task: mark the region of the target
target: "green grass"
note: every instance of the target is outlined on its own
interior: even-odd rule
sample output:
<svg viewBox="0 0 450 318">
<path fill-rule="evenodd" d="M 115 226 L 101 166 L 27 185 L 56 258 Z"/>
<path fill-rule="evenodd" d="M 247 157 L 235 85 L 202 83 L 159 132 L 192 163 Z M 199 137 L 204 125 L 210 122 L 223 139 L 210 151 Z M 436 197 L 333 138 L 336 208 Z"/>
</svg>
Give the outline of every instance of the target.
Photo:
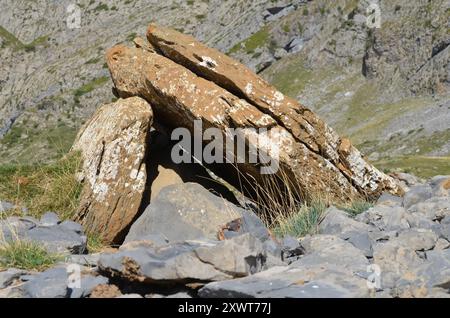
<svg viewBox="0 0 450 318">
<path fill-rule="evenodd" d="M 298 208 L 297 212 L 293 213 L 290 215 L 281 215 L 275 222 L 272 228 L 273 233 L 278 237 L 282 237 L 289 235 L 298 238 L 307 235 L 312 235 L 317 234 L 319 225 L 323 218 L 324 213 L 328 206 L 324 201 L 316 200 L 308 205 L 303 205 Z"/>
<path fill-rule="evenodd" d="M 0 269 L 14 268 L 33 271 L 42 271 L 51 267 L 58 261 L 63 259 L 58 255 L 49 253 L 43 246 L 35 242 L 16 240 L 6 242 L 0 243 Z"/>
<path fill-rule="evenodd" d="M 11 46 L 16 49 L 21 49 L 25 46 L 24 45 L 20 40 L 7 30 L 4 27 L 0 26 L 0 37 L 2 37 L 5 41 L 7 46 Z"/>
<path fill-rule="evenodd" d="M 42 128 L 31 123 L 27 125 L 23 124 L 15 124 L 11 130 L 4 137 L 0 142 L 1 144 L 6 146 L 6 150 L 0 151 L 0 163 L 6 163 L 27 164 L 52 161 L 59 158 L 69 150 L 73 142 L 77 132 L 77 128 L 67 126 L 63 121 L 53 126 Z"/>
<path fill-rule="evenodd" d="M 47 165 L 4 165 L 0 166 L 0 199 L 15 203 L 18 207 L 27 207 L 31 216 L 39 217 L 44 213 L 48 211 L 53 211 L 58 213 L 61 219 L 69 219 L 73 217 L 77 209 L 82 188 L 82 185 L 76 180 L 75 175 L 81 168 L 81 158 L 80 154 L 71 154 L 66 157 L 59 160 L 56 163 Z M 21 211 L 17 210 L 10 213 L 20 215 Z"/>
<path fill-rule="evenodd" d="M 399 157 L 383 159 L 376 162 L 375 161 L 375 165 L 382 170 L 386 172 L 402 172 L 411 173 L 417 176 L 424 178 L 429 178 L 438 175 L 450 175 L 450 157 L 436 157 L 414 156 L 402 156 L 404 157 Z"/>
<path fill-rule="evenodd" d="M 345 211 L 351 215 L 351 216 L 355 216 L 364 212 L 368 210 L 374 206 L 374 204 L 370 202 L 362 200 L 357 200 L 350 202 L 348 205 L 344 206 L 339 206 L 338 208 Z"/>
<path fill-rule="evenodd" d="M 260 47 L 269 43 L 270 37 L 269 28 L 270 27 L 266 26 L 262 28 L 262 29 L 255 33 L 247 39 L 237 44 L 230 49 L 228 53 L 230 54 L 238 52 L 242 48 L 244 48 L 245 52 L 249 54 L 254 53 L 255 50 Z"/>
<path fill-rule="evenodd" d="M 74 98 L 78 98 L 93 91 L 95 89 L 103 85 L 109 81 L 109 77 L 103 76 L 105 77 L 100 77 L 93 80 L 83 85 L 74 91 Z"/>
<path fill-rule="evenodd" d="M 45 35 L 37 38 L 33 41 L 30 43 L 24 44 L 26 43 L 21 42 L 15 35 L 11 33 L 7 30 L 4 27 L 0 26 L 0 37 L 2 37 L 5 41 L 5 45 L 13 47 L 16 50 L 35 51 L 36 47 L 44 44 L 47 43 L 48 39 L 49 39 L 48 35 Z"/>
</svg>

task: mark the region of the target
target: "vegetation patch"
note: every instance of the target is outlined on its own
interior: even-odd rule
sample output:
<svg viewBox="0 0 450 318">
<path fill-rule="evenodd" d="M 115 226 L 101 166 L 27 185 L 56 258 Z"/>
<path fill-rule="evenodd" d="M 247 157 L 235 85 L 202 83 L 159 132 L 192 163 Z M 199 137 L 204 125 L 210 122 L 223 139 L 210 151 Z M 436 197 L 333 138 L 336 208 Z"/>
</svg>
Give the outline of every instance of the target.
<svg viewBox="0 0 450 318">
<path fill-rule="evenodd" d="M 255 52 L 255 50 L 269 43 L 270 39 L 269 27 L 265 25 L 262 29 L 255 33 L 247 39 L 239 43 L 232 47 L 228 53 L 230 54 L 235 53 L 239 51 L 243 48 L 247 54 L 251 54 Z"/>
<path fill-rule="evenodd" d="M 36 242 L 15 240 L 0 243 L 0 269 L 14 268 L 33 271 L 42 271 L 49 268 L 62 259 L 59 255 L 49 253 L 43 246 Z"/>
<path fill-rule="evenodd" d="M 76 180 L 76 174 L 81 168 L 82 162 L 80 153 L 72 153 L 52 164 L 46 165 L 6 165 L 0 166 L 0 199 L 13 203 L 19 207 L 27 207 L 29 215 L 39 218 L 44 213 L 50 211 L 58 212 L 61 219 L 69 219 L 74 216 L 79 203 L 79 199 L 83 185 Z M 11 212 L 19 215 L 23 212 L 20 210 Z"/>
<path fill-rule="evenodd" d="M 91 80 L 90 82 L 83 85 L 74 91 L 74 97 L 75 99 L 80 97 L 91 92 L 98 87 L 99 87 L 103 85 L 109 81 L 109 78 L 105 76 Z"/>
<path fill-rule="evenodd" d="M 402 172 L 411 173 L 417 176 L 424 178 L 429 178 L 438 175 L 450 175 L 450 157 L 436 157 L 414 156 L 404 156 L 400 157 L 382 159 L 374 164 L 385 172 Z"/>
</svg>

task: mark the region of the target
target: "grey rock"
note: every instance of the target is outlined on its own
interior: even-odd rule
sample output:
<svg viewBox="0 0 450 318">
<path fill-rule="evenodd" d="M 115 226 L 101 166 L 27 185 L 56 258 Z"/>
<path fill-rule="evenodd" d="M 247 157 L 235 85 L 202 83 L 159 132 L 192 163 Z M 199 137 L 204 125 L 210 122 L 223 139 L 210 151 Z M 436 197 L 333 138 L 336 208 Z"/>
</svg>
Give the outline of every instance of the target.
<svg viewBox="0 0 450 318">
<path fill-rule="evenodd" d="M 444 288 L 450 291 L 450 249 L 446 249 L 441 251 L 436 250 L 430 251 L 426 253 L 427 257 L 427 261 L 415 271 L 417 275 L 417 277 L 421 277 L 429 288 L 433 287 L 437 287 Z"/>
<path fill-rule="evenodd" d="M 343 233 L 356 231 L 359 232 L 367 231 L 371 228 L 368 225 L 350 218 L 346 212 L 340 210 L 335 207 L 331 207 L 324 212 L 325 216 L 319 226 L 319 232 L 322 234 L 336 235 L 339 236 Z"/>
<path fill-rule="evenodd" d="M 47 212 L 41 217 L 40 222 L 40 226 L 51 227 L 49 226 L 54 226 L 60 223 L 60 220 L 57 214 L 53 212 Z"/>
<path fill-rule="evenodd" d="M 166 236 L 170 242 L 198 239 L 200 238 L 217 239 L 219 232 L 229 223 L 240 218 L 244 215 L 243 223 L 243 228 L 248 227 L 248 230 L 253 232 L 255 227 L 253 223 L 254 219 L 249 213 L 244 210 L 239 208 L 223 199 L 214 195 L 198 184 L 194 183 L 184 183 L 164 188 L 139 218 L 132 226 L 125 240 L 125 243 L 137 240 L 150 234 L 160 234 Z M 246 220 L 252 220 L 248 224 Z"/>
<path fill-rule="evenodd" d="M 244 235 L 223 241 L 189 241 L 174 243 L 162 247 L 142 246 L 138 247 L 122 246 L 118 253 L 102 255 L 98 263 L 100 269 L 105 272 L 113 273 L 129 279 L 144 282 L 154 282 L 215 281 L 240 277 L 255 273 L 263 269 L 266 257 L 264 249 L 261 242 L 249 234 Z"/>
<path fill-rule="evenodd" d="M 95 253 L 97 254 L 80 254 L 70 255 L 65 259 L 65 263 L 77 264 L 82 266 L 91 267 L 96 267 L 101 255 L 100 253 Z"/>
<path fill-rule="evenodd" d="M 362 251 L 351 244 L 343 240 L 336 236 L 326 235 L 316 235 L 302 240 L 301 244 L 305 249 L 306 255 L 299 260 L 291 264 L 291 266 L 301 266 L 306 264 L 310 266 L 319 266 L 326 264 L 331 264 L 343 269 L 348 272 L 365 272 L 369 263 Z"/>
<path fill-rule="evenodd" d="M 401 197 L 395 196 L 389 193 L 385 192 L 378 198 L 376 205 L 398 206 L 402 206 L 403 200 Z"/>
<path fill-rule="evenodd" d="M 410 189 L 405 195 L 403 199 L 403 206 L 407 209 L 413 205 L 417 203 L 422 202 L 432 197 L 432 190 L 430 186 L 428 185 L 417 185 L 410 188 Z"/>
<path fill-rule="evenodd" d="M 436 243 L 434 250 L 444 250 L 449 248 L 450 246 L 450 242 L 448 240 L 441 238 L 440 237 Z"/>
<path fill-rule="evenodd" d="M 87 247 L 87 238 L 74 232 L 68 230 L 64 227 L 59 226 L 45 227 L 38 226 L 28 231 L 24 237 L 31 240 L 42 243 L 50 252 L 57 253 L 65 254 L 69 252 L 73 254 L 80 254 L 84 253 Z"/>
<path fill-rule="evenodd" d="M 433 196 L 446 197 L 450 196 L 450 176 L 434 176 L 429 182 L 430 185 L 432 189 L 432 192 Z"/>
<path fill-rule="evenodd" d="M 109 279 L 105 277 L 101 276 L 83 275 L 80 282 L 79 288 L 75 287 L 71 288 L 70 298 L 84 298 L 89 296 L 92 292 L 96 286 L 101 285 L 107 284 L 109 283 Z"/>
<path fill-rule="evenodd" d="M 0 289 L 6 288 L 7 287 L 12 284 L 15 280 L 19 279 L 21 276 L 26 274 L 26 272 L 22 270 L 12 268 L 5 271 L 0 272 Z"/>
<path fill-rule="evenodd" d="M 381 287 L 382 289 L 395 287 L 397 281 L 407 273 L 423 264 L 424 260 L 418 256 L 415 250 L 407 247 L 392 240 L 385 243 L 378 243 L 373 246 L 373 263 L 381 269 Z"/>
<path fill-rule="evenodd" d="M 424 229 L 411 229 L 401 232 L 397 238 L 391 241 L 399 244 L 411 249 L 415 251 L 425 251 L 433 249 L 439 237 L 432 231 Z"/>
<path fill-rule="evenodd" d="M 432 198 L 422 202 L 417 203 L 413 205 L 408 208 L 408 212 L 413 213 L 419 213 L 423 215 L 427 218 L 433 221 L 438 221 L 443 219 L 447 216 L 450 216 L 450 202 L 449 198 L 445 197 L 432 197 Z"/>
<path fill-rule="evenodd" d="M 7 212 L 7 211 L 15 209 L 15 205 L 11 203 L 4 201 L 0 201 L 0 212 Z"/>
<path fill-rule="evenodd" d="M 219 282 L 210 283 L 200 289 L 198 295 L 204 298 L 233 298 L 237 297 L 278 298 L 282 297 L 287 298 L 324 298 L 328 297 L 337 298 L 366 297 L 370 294 L 365 280 L 355 276 L 349 275 L 348 272 L 328 268 L 325 270 L 318 267 L 310 267 L 306 266 L 302 267 L 284 266 L 286 267 L 275 267 L 263 272 L 243 278 Z"/>
<path fill-rule="evenodd" d="M 57 268 L 53 268 L 46 271 L 38 274 L 31 277 L 29 281 L 25 283 L 22 287 L 26 296 L 30 298 L 64 298 L 69 297 L 70 291 L 68 288 L 68 279 L 69 275 L 65 267 L 59 267 Z"/>
<path fill-rule="evenodd" d="M 450 241 L 450 224 L 446 223 L 445 224 L 441 224 L 439 228 L 439 234 L 448 241 Z"/>
<path fill-rule="evenodd" d="M 371 236 L 366 232 L 348 232 L 347 234 L 346 232 L 347 241 L 360 250 L 361 250 L 366 257 L 372 257 L 373 255 L 373 251 L 372 246 L 373 242 Z"/>
<path fill-rule="evenodd" d="M 8 217 L 8 218 L 4 220 L 0 220 L 0 237 L 7 241 L 14 239 L 20 238 L 30 230 L 36 227 L 37 221 L 27 218 L 12 217 Z"/>
<path fill-rule="evenodd" d="M 81 234 L 83 233 L 83 229 L 81 224 L 68 220 L 66 220 L 59 224 L 59 226 L 76 233 Z"/>
<path fill-rule="evenodd" d="M 296 238 L 289 236 L 285 236 L 281 244 L 281 252 L 282 250 L 281 256 L 282 260 L 288 263 L 289 264 L 299 259 L 301 255 L 305 254 L 305 250 L 304 249 Z"/>
<path fill-rule="evenodd" d="M 410 228 L 409 224 L 406 210 L 402 207 L 376 206 L 367 211 L 362 213 L 356 217 L 356 221 L 357 220 L 374 226 L 381 231 L 397 231 Z"/>
</svg>

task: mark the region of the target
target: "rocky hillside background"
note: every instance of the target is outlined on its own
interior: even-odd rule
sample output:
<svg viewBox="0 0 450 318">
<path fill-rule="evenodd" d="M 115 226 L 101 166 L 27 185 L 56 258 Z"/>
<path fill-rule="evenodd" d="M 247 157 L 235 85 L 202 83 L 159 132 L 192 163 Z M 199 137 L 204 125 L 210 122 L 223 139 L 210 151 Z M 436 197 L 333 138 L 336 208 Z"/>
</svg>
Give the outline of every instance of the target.
<svg viewBox="0 0 450 318">
<path fill-rule="evenodd" d="M 206 43 L 240 60 L 262 75 L 286 94 L 295 97 L 318 113 L 341 134 L 347 136 L 373 161 L 385 169 L 399 168 L 426 176 L 449 173 L 450 137 L 450 2 L 446 0 L 420 1 L 377 1 L 381 8 L 382 28 L 367 29 L 365 16 L 369 1 L 364 0 L 308 1 L 239 0 L 233 1 L 209 0 L 172 0 L 168 1 L 120 0 L 105 1 L 81 0 L 76 2 L 81 10 L 81 28 L 71 30 L 66 23 L 71 13 L 66 10 L 73 1 L 20 0 L 16 1 L 0 0 L 0 57 L 2 61 L 0 72 L 0 163 L 29 163 L 39 161 L 52 161 L 69 148 L 79 127 L 93 112 L 97 106 L 111 100 L 111 83 L 104 58 L 105 49 L 118 43 L 131 41 L 136 35 L 144 35 L 146 26 L 151 21 L 189 33 Z"/>
</svg>

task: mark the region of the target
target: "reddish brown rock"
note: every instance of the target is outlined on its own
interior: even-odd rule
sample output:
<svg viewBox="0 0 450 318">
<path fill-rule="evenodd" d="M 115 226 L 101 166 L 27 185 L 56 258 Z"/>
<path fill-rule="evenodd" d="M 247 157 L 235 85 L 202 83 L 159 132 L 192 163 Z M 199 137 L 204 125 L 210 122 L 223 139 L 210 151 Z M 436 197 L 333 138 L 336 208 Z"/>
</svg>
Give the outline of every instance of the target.
<svg viewBox="0 0 450 318">
<path fill-rule="evenodd" d="M 281 168 L 278 174 L 286 176 L 294 183 L 299 194 L 306 198 L 324 194 L 335 200 L 346 200 L 363 196 L 373 197 L 386 190 L 396 193 L 400 191 L 394 181 L 364 161 L 359 153 L 351 145 L 341 147 L 341 140 L 311 112 L 303 108 L 298 113 L 309 113 L 308 117 L 301 115 L 294 117 L 303 123 L 294 122 L 289 126 L 268 109 L 280 106 L 288 98 L 273 92 L 277 101 L 273 107 L 268 103 L 266 108 L 257 105 L 248 98 L 240 98 L 230 92 L 237 90 L 230 88 L 226 89 L 221 86 L 222 81 L 214 80 L 212 73 L 206 75 L 200 72 L 196 74 L 178 63 L 182 63 L 189 67 L 188 62 L 173 58 L 176 62 L 157 53 L 137 48 L 128 48 L 124 46 L 117 46 L 107 51 L 107 61 L 116 89 L 122 97 L 133 96 L 141 96 L 152 104 L 158 120 L 171 127 L 185 127 L 193 131 L 195 118 L 203 121 L 203 129 L 214 127 L 221 129 L 225 133 L 226 128 L 242 128 L 246 140 L 250 146 L 271 154 L 274 146 L 279 152 L 279 163 Z M 247 163 L 238 165 L 238 170 L 260 181 L 260 165 Z M 269 132 L 263 145 L 259 142 L 262 137 L 251 128 L 266 128 Z M 200 63 L 208 68 L 216 63 L 204 59 Z M 163 47 L 155 42 L 154 46 L 163 52 Z M 256 75 L 252 76 L 263 83 Z M 287 105 L 293 106 L 294 100 Z M 226 61 L 233 61 L 225 56 Z M 335 154 L 332 160 L 333 150 Z"/>
<path fill-rule="evenodd" d="M 83 224 L 87 232 L 99 234 L 108 243 L 115 243 L 121 241 L 124 232 L 135 218 L 140 208 L 146 182 L 146 173 L 145 160 L 147 144 L 147 138 L 152 121 L 152 111 L 149 104 L 144 100 L 138 97 L 120 99 L 114 103 L 101 106 L 86 124 L 79 133 L 72 149 L 82 153 L 83 161 L 83 177 L 85 184 L 82 192 L 80 207 L 76 219 Z"/>
<path fill-rule="evenodd" d="M 330 127 L 311 111 L 293 99 L 284 95 L 245 66 L 222 53 L 206 46 L 192 37 L 170 29 L 151 24 L 148 29 L 147 38 L 154 47 L 168 58 L 186 67 L 198 75 L 213 82 L 252 104 L 264 113 L 269 115 L 282 127 L 289 131 L 297 142 L 304 144 L 309 150 L 325 158 L 342 172 L 360 192 L 368 195 L 379 194 L 383 189 L 398 194 L 402 192 L 391 178 L 381 173 L 363 159 L 359 151 L 353 147 L 348 139 L 341 139 Z"/>
</svg>

